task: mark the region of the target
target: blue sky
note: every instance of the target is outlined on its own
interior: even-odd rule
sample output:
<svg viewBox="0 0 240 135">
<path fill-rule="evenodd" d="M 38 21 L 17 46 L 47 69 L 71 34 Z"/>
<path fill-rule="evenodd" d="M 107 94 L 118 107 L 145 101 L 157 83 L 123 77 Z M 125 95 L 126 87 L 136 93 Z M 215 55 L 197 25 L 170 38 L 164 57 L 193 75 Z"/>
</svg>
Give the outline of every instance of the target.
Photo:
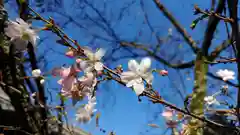
<svg viewBox="0 0 240 135">
<path fill-rule="evenodd" d="M 135 94 L 131 89 L 122 86 L 112 81 L 101 84 L 98 88 L 97 93 L 97 107 L 98 111 L 101 115 L 100 120 L 100 126 L 108 131 L 114 131 L 118 135 L 138 135 L 142 133 L 147 135 L 152 134 L 152 135 L 164 133 L 166 129 L 161 113 L 164 106 L 160 105 L 151 105 L 146 99 L 139 103 Z M 58 14 L 63 12 L 77 20 L 75 24 L 71 23 L 64 27 L 64 31 L 70 36 L 78 41 L 82 45 L 86 45 L 95 48 L 102 48 L 107 49 L 106 59 L 113 57 L 116 58 L 123 56 L 130 55 L 126 50 L 120 49 L 112 55 L 112 49 L 117 47 L 117 43 L 99 39 L 92 40 L 94 35 L 98 35 L 110 40 L 114 40 L 107 32 L 113 32 L 108 30 L 108 27 L 99 20 L 94 23 L 88 20 L 82 20 L 81 17 L 85 15 L 95 19 L 99 16 L 89 7 L 82 12 L 81 9 L 77 9 L 78 4 L 72 4 L 74 0 L 69 0 L 64 2 L 62 8 L 52 8 L 58 12 L 45 12 L 41 15 L 45 17 L 52 16 L 55 21 L 61 25 L 69 19 Z M 139 42 L 151 46 L 157 43 L 155 37 L 144 22 L 144 15 L 141 8 L 140 0 L 138 0 L 124 13 L 125 15 L 120 21 L 116 19 L 122 7 L 131 2 L 130 0 L 112 1 L 103 1 L 93 0 L 93 6 L 102 12 L 105 8 L 104 18 L 110 22 L 110 26 L 114 31 L 117 36 L 118 40 L 133 41 L 137 40 Z M 168 101 L 178 106 L 182 106 L 183 102 L 177 91 L 180 89 L 184 95 L 191 92 L 193 84 L 193 80 L 192 70 L 184 70 L 180 72 L 168 68 L 153 59 L 152 67 L 159 69 L 166 69 L 170 72 L 168 77 L 162 77 L 156 74 L 153 83 L 154 88 L 159 91 L 162 96 Z M 193 39 L 197 40 L 201 43 L 207 22 L 206 20 L 200 22 L 194 30 L 191 30 L 189 26 L 197 16 L 193 16 L 193 7 L 196 3 L 201 9 L 210 8 L 210 1 L 196 0 L 160 0 L 176 18 L 185 29 L 192 35 Z M 48 72 L 54 67 L 64 65 L 62 64 L 71 65 L 75 59 L 69 59 L 63 55 L 67 48 L 58 45 L 55 41 L 57 37 L 49 32 L 40 32 L 41 39 L 47 38 L 38 45 L 37 54 L 40 57 L 44 56 L 45 61 L 41 61 L 39 65 L 43 71 Z M 167 37 L 169 27 L 173 29 L 173 36 L 181 37 L 170 23 L 156 7 L 152 0 L 144 2 L 144 9 L 149 16 L 149 20 L 153 26 L 158 37 Z M 190 61 L 196 57 L 190 50 L 188 46 L 185 42 L 167 42 L 163 44 L 159 55 L 168 58 L 180 50 L 179 56 L 172 62 L 185 61 Z M 76 122 L 74 117 L 75 109 L 69 109 L 68 112 L 70 123 L 80 127 L 95 135 L 104 135 L 99 130 L 95 128 L 95 121 L 94 119 L 88 124 L 83 125 Z M 58 78 L 48 77 L 47 81 L 45 84 L 46 91 L 50 91 L 53 96 L 53 100 L 52 104 L 58 104 L 59 100 L 56 94 L 60 87 L 56 82 Z M 213 42 L 214 47 L 219 44 L 225 39 L 226 35 L 223 28 L 223 22 L 218 28 L 218 32 Z M 121 63 L 126 71 L 129 58 L 116 61 L 106 61 L 106 65 L 113 68 Z M 221 65 L 211 67 L 210 71 L 215 72 L 220 68 L 236 69 L 236 65 Z M 10 0 L 10 4 L 6 6 L 6 10 L 10 10 L 10 18 L 13 19 L 16 17 L 16 11 L 9 7 L 17 6 Z M 222 83 L 210 80 L 215 87 L 209 88 L 210 94 L 219 89 Z M 146 125 L 152 123 L 159 125 L 160 129 L 152 129 Z M 34 22 L 33 26 L 40 27 L 43 23 Z M 31 2 L 32 7 L 38 11 L 40 11 L 35 5 L 37 3 Z M 96 23 L 101 26 L 106 27 L 107 31 L 98 27 Z M 76 25 L 76 23 L 83 25 L 87 30 Z M 136 50 L 137 54 L 144 54 L 143 52 Z M 76 106 L 77 108 L 83 103 L 79 102 Z M 48 0 L 44 6 L 46 8 L 48 4 Z M 70 99 L 67 105 L 71 106 Z M 222 54 L 229 56 L 228 52 Z M 186 72 L 190 72 L 189 76 Z M 235 91 L 231 87 L 230 90 Z M 182 77 L 183 81 L 181 82 Z"/>
</svg>

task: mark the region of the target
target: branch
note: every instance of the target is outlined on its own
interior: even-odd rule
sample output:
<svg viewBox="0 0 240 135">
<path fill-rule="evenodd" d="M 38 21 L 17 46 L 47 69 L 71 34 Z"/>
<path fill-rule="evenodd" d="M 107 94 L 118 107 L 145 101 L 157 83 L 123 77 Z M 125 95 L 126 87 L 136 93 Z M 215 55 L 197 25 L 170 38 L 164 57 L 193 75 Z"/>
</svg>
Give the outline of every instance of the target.
<svg viewBox="0 0 240 135">
<path fill-rule="evenodd" d="M 204 11 L 200 9 L 196 4 L 194 7 L 197 13 L 201 13 L 210 17 L 210 16 L 214 16 L 218 18 L 219 19 L 223 20 L 225 22 L 231 22 L 231 23 L 235 21 L 231 18 L 229 18 L 225 16 L 223 16 L 219 14 L 212 11 Z"/>
<path fill-rule="evenodd" d="M 231 23 L 232 29 L 233 41 L 237 42 L 236 43 L 235 45 L 237 52 L 237 60 L 239 60 L 240 58 L 240 39 L 239 34 L 238 17 L 238 0 L 228 0 L 228 4 L 230 17 L 234 19 L 234 21 L 235 22 Z M 240 88 L 239 86 L 237 97 L 237 109 L 239 109 L 240 107 Z M 240 83 L 240 63 L 238 62 L 237 61 L 238 75 L 238 83 Z M 240 114 L 238 110 L 237 113 L 239 122 L 240 120 Z"/>
<path fill-rule="evenodd" d="M 198 48 L 196 43 L 192 38 L 187 32 L 178 22 L 170 13 L 164 6 L 165 5 L 161 4 L 159 0 L 154 0 L 155 3 L 158 8 L 158 9 L 162 11 L 165 17 L 167 17 L 170 21 L 175 27 L 179 33 L 183 36 L 186 41 L 190 46 L 194 53 L 197 53 L 200 49 Z"/>
<path fill-rule="evenodd" d="M 208 51 L 212 41 L 214 34 L 215 31 L 218 24 L 220 20 L 220 19 L 214 16 L 210 16 L 209 19 L 207 29 L 206 29 L 203 43 L 202 48 L 203 54 L 204 56 L 208 56 Z M 222 13 L 224 8 L 225 2 L 225 0 L 219 0 L 219 2 L 216 10 L 215 13 L 220 14 Z"/>
<path fill-rule="evenodd" d="M 164 100 L 158 95 L 153 94 L 148 91 L 150 90 L 146 90 L 139 96 L 145 96 L 149 98 L 153 103 L 156 103 L 163 104 L 163 105 L 175 110 L 191 117 L 201 121 L 209 125 L 210 126 L 214 126 L 212 125 L 224 128 L 230 128 L 238 131 L 240 130 L 236 127 L 233 127 L 225 125 L 219 124 L 221 123 L 217 123 L 213 121 L 212 121 L 189 112 L 177 107 L 174 105 Z M 112 76 L 108 74 L 107 74 L 110 78 L 118 82 L 118 83 L 123 85 L 125 86 L 127 85 L 123 82 L 122 82 L 120 78 L 117 78 Z M 112 74 L 118 77 L 120 76 L 119 74 L 114 71 L 110 69 L 105 66 L 104 65 L 104 69 L 111 73 Z M 151 89 L 151 90 L 155 92 L 155 90 Z"/>
<path fill-rule="evenodd" d="M 215 51 L 212 51 L 209 57 L 209 61 L 212 61 L 218 57 L 220 53 L 231 45 L 231 39 L 227 39 L 229 40 L 224 40 L 221 45 L 220 45 L 213 50 Z"/>
</svg>

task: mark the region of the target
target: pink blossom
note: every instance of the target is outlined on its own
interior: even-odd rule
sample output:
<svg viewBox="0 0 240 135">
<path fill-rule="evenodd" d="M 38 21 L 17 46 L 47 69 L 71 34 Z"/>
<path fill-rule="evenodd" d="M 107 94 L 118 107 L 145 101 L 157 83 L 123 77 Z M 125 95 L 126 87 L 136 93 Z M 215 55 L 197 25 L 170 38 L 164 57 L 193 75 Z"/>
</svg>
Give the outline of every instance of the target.
<svg viewBox="0 0 240 135">
<path fill-rule="evenodd" d="M 64 54 L 67 56 L 71 58 L 75 56 L 75 54 L 73 50 L 69 50 Z"/>
<path fill-rule="evenodd" d="M 169 118 L 173 116 L 173 112 L 169 110 L 165 111 L 162 113 L 163 118 L 164 117 Z"/>
<path fill-rule="evenodd" d="M 65 78 L 69 76 L 75 75 L 76 73 L 81 71 L 81 69 L 74 65 L 73 66 L 66 68 L 65 67 L 59 68 L 54 68 L 52 71 L 52 75 L 57 76 L 61 76 L 59 77 Z"/>
<path fill-rule="evenodd" d="M 68 76 L 70 77 L 63 78 L 58 81 L 58 83 L 62 86 L 62 90 L 65 91 L 71 91 L 73 88 L 73 86 L 76 81 L 76 80 L 75 76 Z"/>
<path fill-rule="evenodd" d="M 96 77 L 95 76 L 92 72 L 88 72 L 90 73 L 86 73 L 85 76 L 82 77 L 78 79 L 79 82 L 85 86 L 90 87 L 95 86 L 97 81 Z"/>
<path fill-rule="evenodd" d="M 164 76 L 168 75 L 168 71 L 164 70 L 162 70 L 158 73 L 163 76 Z"/>
<path fill-rule="evenodd" d="M 79 63 L 83 60 L 79 59 L 76 59 L 76 63 L 80 64 Z"/>
</svg>

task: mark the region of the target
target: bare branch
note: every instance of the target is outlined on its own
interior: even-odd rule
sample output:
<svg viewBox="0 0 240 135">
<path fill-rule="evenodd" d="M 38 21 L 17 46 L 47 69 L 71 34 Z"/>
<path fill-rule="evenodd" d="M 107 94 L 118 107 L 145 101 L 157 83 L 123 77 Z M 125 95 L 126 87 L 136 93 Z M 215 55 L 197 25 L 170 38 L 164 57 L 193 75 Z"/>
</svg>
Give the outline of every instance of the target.
<svg viewBox="0 0 240 135">
<path fill-rule="evenodd" d="M 186 41 L 190 46 L 192 48 L 193 52 L 197 53 L 199 50 L 199 48 L 198 48 L 196 43 L 192 38 L 187 32 L 178 22 L 171 14 L 164 6 L 165 5 L 161 4 L 159 0 L 154 0 L 155 3 L 159 10 L 161 10 L 163 13 L 176 28 L 179 33 L 183 36 Z"/>
</svg>

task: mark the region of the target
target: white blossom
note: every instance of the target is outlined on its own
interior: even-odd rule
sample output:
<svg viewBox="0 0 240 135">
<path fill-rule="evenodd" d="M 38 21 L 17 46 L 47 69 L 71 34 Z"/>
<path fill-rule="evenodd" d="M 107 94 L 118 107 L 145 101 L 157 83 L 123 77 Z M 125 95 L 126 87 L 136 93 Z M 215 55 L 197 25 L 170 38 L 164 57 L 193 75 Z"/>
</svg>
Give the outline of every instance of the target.
<svg viewBox="0 0 240 135">
<path fill-rule="evenodd" d="M 205 98 L 204 96 L 204 101 L 205 101 L 207 105 L 215 105 L 213 104 L 217 105 L 220 105 L 220 103 L 218 102 L 214 96 L 206 96 Z"/>
<path fill-rule="evenodd" d="M 224 81 L 231 80 L 235 79 L 234 74 L 236 74 L 232 71 L 225 69 L 226 70 L 219 69 L 221 70 L 218 70 L 217 74 L 216 72 L 217 76 L 221 77 Z"/>
<path fill-rule="evenodd" d="M 43 79 L 41 79 L 40 82 L 42 84 L 44 84 L 45 80 Z"/>
<path fill-rule="evenodd" d="M 126 83 L 126 86 L 129 87 L 133 87 L 133 88 L 137 95 L 139 95 L 144 91 L 144 87 L 143 78 L 148 84 L 152 84 L 153 76 L 149 69 L 151 65 L 151 59 L 149 58 L 143 58 L 140 64 L 135 60 L 130 60 L 128 63 L 128 65 L 129 71 L 123 72 L 121 75 L 121 80 Z"/>
<path fill-rule="evenodd" d="M 23 49 L 23 48 L 25 49 L 28 42 L 29 42 L 33 45 L 36 45 L 36 40 L 40 37 L 37 34 L 37 30 L 29 28 L 31 27 L 31 25 L 27 23 L 23 20 L 21 18 L 17 18 L 16 21 L 17 22 L 11 21 L 9 22 L 6 28 L 4 28 L 5 34 L 12 39 L 10 40 L 12 41 L 17 45 L 16 48 Z"/>
<path fill-rule="evenodd" d="M 87 56 L 88 60 L 83 61 L 80 63 L 83 68 L 85 72 L 90 72 L 94 70 L 94 69 L 98 71 L 104 70 L 103 69 L 103 63 L 99 60 L 101 60 L 105 53 L 105 50 L 101 48 L 96 51 L 95 53 L 90 49 L 85 47 L 84 49 L 83 47 L 85 55 Z"/>
<path fill-rule="evenodd" d="M 89 100 L 87 104 L 83 107 L 79 108 L 75 116 L 76 116 L 76 120 L 80 122 L 85 123 L 89 122 L 93 116 L 93 113 L 97 111 L 95 108 L 96 103 L 97 105 L 96 101 L 96 97 L 90 98 L 92 97 L 88 96 Z"/>
<path fill-rule="evenodd" d="M 32 70 L 32 75 L 33 77 L 37 77 L 41 76 L 41 70 L 39 69 L 36 69 Z"/>
</svg>

